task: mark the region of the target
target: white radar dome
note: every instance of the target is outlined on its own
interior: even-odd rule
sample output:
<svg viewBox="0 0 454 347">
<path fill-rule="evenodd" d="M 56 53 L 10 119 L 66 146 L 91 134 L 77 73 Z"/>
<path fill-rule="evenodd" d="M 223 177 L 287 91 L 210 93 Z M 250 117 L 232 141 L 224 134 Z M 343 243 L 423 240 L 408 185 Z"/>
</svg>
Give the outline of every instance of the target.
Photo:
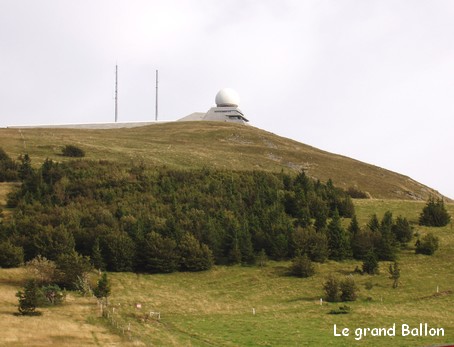
<svg viewBox="0 0 454 347">
<path fill-rule="evenodd" d="M 217 94 L 215 98 L 215 102 L 218 108 L 219 107 L 238 107 L 240 100 L 238 93 L 234 90 L 230 88 L 225 88 L 220 90 Z"/>
</svg>

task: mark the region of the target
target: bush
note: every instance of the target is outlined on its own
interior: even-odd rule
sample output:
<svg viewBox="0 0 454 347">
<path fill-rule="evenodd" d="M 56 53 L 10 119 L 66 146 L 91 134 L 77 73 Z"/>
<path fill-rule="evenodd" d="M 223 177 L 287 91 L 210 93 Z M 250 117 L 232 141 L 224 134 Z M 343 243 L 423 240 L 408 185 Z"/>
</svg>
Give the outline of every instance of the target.
<svg viewBox="0 0 454 347">
<path fill-rule="evenodd" d="M 37 257 L 31 260 L 26 263 L 26 269 L 29 274 L 41 285 L 45 284 L 49 284 L 56 280 L 56 266 L 55 262 L 48 259 L 39 255 Z"/>
<path fill-rule="evenodd" d="M 330 275 L 323 285 L 323 287 L 325 294 L 325 300 L 329 302 L 338 302 L 340 298 L 339 287 L 339 280 L 335 277 Z"/>
<path fill-rule="evenodd" d="M 351 276 L 347 277 L 340 282 L 335 276 L 330 276 L 323 285 L 325 293 L 325 300 L 329 302 L 348 301 L 355 301 L 357 298 L 357 291 L 359 290 L 354 280 Z"/>
<path fill-rule="evenodd" d="M 45 306 L 58 305 L 62 303 L 65 299 L 66 295 L 64 291 L 57 285 L 55 284 L 50 284 L 52 285 L 47 285 L 40 288 L 41 295 L 39 295 L 38 306 Z"/>
<path fill-rule="evenodd" d="M 438 248 L 439 246 L 439 238 L 434 235 L 432 234 L 434 233 L 428 233 L 428 234 L 424 236 L 421 240 L 418 239 L 416 243 L 416 254 L 418 254 L 433 255 Z"/>
<path fill-rule="evenodd" d="M 290 273 L 295 276 L 302 277 L 309 277 L 313 275 L 314 275 L 315 271 L 314 265 L 307 255 L 308 254 L 301 255 L 301 251 L 298 251 L 296 256 L 295 257 L 292 261 L 292 263 Z"/>
<path fill-rule="evenodd" d="M 63 148 L 62 153 L 63 156 L 72 157 L 84 157 L 85 155 L 85 151 L 78 147 L 73 145 L 67 145 Z"/>
<path fill-rule="evenodd" d="M 78 279 L 86 277 L 87 273 L 91 270 L 91 266 L 89 258 L 84 256 L 79 255 L 74 249 L 72 252 L 65 254 L 60 255 L 56 260 L 57 274 L 57 282 L 63 286 L 64 288 L 72 290 L 77 289 L 77 283 Z"/>
<path fill-rule="evenodd" d="M 35 311 L 40 301 L 40 297 L 42 294 L 39 289 L 38 285 L 36 281 L 32 279 L 33 280 L 28 280 L 24 288 L 24 291 L 18 291 L 15 297 L 18 297 L 19 303 L 18 308 L 19 312 L 23 315 L 39 315 L 40 313 Z"/>
<path fill-rule="evenodd" d="M 358 199 L 367 199 L 369 198 L 368 194 L 354 187 L 351 187 L 347 189 L 347 193 L 351 198 Z"/>
<path fill-rule="evenodd" d="M 23 263 L 24 259 L 24 253 L 23 248 L 14 245 L 9 241 L 5 241 L 0 243 L 0 267 L 7 268 L 18 267 Z"/>
<path fill-rule="evenodd" d="M 451 217 L 445 208 L 444 203 L 442 199 L 437 199 L 436 201 L 432 198 L 430 198 L 420 215 L 419 220 L 419 225 L 439 227 L 446 226 L 449 222 Z"/>
<path fill-rule="evenodd" d="M 339 288 L 341 293 L 340 296 L 341 301 L 355 301 L 357 298 L 357 294 L 358 288 L 353 278 L 349 276 L 344 279 L 344 280 L 340 282 Z"/>
<path fill-rule="evenodd" d="M 379 265 L 377 257 L 374 251 L 373 250 L 369 250 L 363 262 L 362 267 L 363 273 L 372 274 L 378 274 L 379 272 Z"/>
<path fill-rule="evenodd" d="M 300 249 L 303 253 L 307 254 L 309 258 L 313 261 L 323 263 L 327 259 L 329 254 L 328 241 L 325 231 L 316 232 L 313 228 L 298 228 L 293 234 L 293 240 L 296 249 Z"/>
</svg>

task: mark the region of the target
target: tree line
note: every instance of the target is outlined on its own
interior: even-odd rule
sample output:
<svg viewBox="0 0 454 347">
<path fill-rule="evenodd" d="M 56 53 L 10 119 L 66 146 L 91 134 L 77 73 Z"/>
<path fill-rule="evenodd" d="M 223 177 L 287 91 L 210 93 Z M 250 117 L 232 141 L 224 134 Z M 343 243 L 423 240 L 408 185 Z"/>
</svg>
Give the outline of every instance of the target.
<svg viewBox="0 0 454 347">
<path fill-rule="evenodd" d="M 115 271 L 139 271 L 152 272 L 193 271 L 208 269 L 214 264 L 254 263 L 257 254 L 263 249 L 271 259 L 287 259 L 294 256 L 300 246 L 300 230 L 309 230 L 323 239 L 331 218 L 354 216 L 354 206 L 348 194 L 335 186 L 330 179 L 326 184 L 308 177 L 304 171 L 296 174 L 205 169 L 180 170 L 163 167 L 147 168 L 142 163 L 133 163 L 129 166 L 107 161 L 74 160 L 61 164 L 48 159 L 38 168 L 33 168 L 30 157 L 24 154 L 17 165 L 17 176 L 23 184 L 8 196 L 8 205 L 15 208 L 12 218 L 0 225 L 0 242 L 9 253 L 23 254 L 23 260 L 28 261 L 40 255 L 54 261 L 61 254 L 76 250 L 80 255 L 88 256 L 95 267 Z"/>
<path fill-rule="evenodd" d="M 23 184 L 8 195 L 8 205 L 15 208 L 12 217 L 6 222 L 0 222 L 0 266 L 15 266 L 40 255 L 54 261 L 63 254 L 75 253 L 88 258 L 94 267 L 111 271 L 167 272 L 207 270 L 214 264 L 252 264 L 264 257 L 278 260 L 295 258 L 319 262 L 329 259 L 339 261 L 352 258 L 373 262 L 380 260 L 395 260 L 399 249 L 413 238 L 413 230 L 407 219 L 401 216 L 394 218 L 391 212 L 386 212 L 381 221 L 374 214 L 366 226 L 360 227 L 356 218 L 354 207 L 348 192 L 336 187 L 331 180 L 323 183 L 310 177 L 303 171 L 296 174 L 281 172 L 215 170 L 209 168 L 185 170 L 162 167 L 146 167 L 141 161 L 126 165 L 104 160 L 94 161 L 77 159 L 62 163 L 46 159 L 39 168 L 34 168 L 28 155 L 22 155 L 17 163 L 3 153 L 3 161 L 13 163 L 7 166 Z M 423 240 L 419 244 L 422 253 L 429 254 L 426 247 L 438 246 L 437 240 Z M 351 218 L 350 226 L 344 228 L 341 218 Z M 435 210 L 443 210 L 438 201 L 434 201 Z"/>
</svg>

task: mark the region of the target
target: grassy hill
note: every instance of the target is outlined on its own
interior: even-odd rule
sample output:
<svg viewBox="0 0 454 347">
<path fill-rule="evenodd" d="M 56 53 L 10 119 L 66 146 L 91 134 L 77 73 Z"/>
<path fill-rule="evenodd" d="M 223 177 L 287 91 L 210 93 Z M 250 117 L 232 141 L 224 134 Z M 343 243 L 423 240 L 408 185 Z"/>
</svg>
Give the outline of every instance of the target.
<svg viewBox="0 0 454 347">
<path fill-rule="evenodd" d="M 375 276 L 354 274 L 353 269 L 362 263 L 357 261 L 317 263 L 317 274 L 307 280 L 286 276 L 288 262 L 271 262 L 265 267 L 219 266 L 208 272 L 146 275 L 129 273 L 111 273 L 112 288 L 109 319 L 100 320 L 96 304 L 91 300 L 74 295 L 62 306 L 44 310 L 42 317 L 15 317 L 17 299 L 13 296 L 22 283 L 24 275 L 21 269 L 0 269 L 0 321 L 2 328 L 0 346 L 92 345 L 107 346 L 124 345 L 155 346 L 424 346 L 445 344 L 454 342 L 453 267 L 448 265 L 454 263 L 454 236 L 451 224 L 442 228 L 416 227 L 416 231 L 422 235 L 430 231 L 440 237 L 440 248 L 433 256 L 415 255 L 412 245 L 400 253 L 401 283 L 399 288 L 393 289 L 387 270 L 388 262 L 380 262 L 380 274 Z M 325 303 L 321 306 L 319 299 L 323 295 L 322 283 L 329 274 L 340 276 L 352 275 L 360 289 L 358 300 L 350 303 L 351 313 L 344 315 L 329 315 L 329 311 L 336 308 L 341 304 Z M 371 214 L 376 212 L 380 219 L 386 210 L 406 216 L 415 224 L 423 202 L 399 201 L 355 200 L 360 225 L 364 225 Z M 400 325 L 405 324 L 415 327 L 426 322 L 430 327 L 445 328 L 445 337 L 400 336 Z M 357 342 L 353 333 L 356 328 L 391 327 L 395 322 L 398 328 L 396 337 L 377 337 L 367 336 Z M 334 337 L 333 324 L 341 328 L 347 327 L 353 332 L 347 337 Z M 150 311 L 160 312 L 160 319 L 149 317 Z M 123 341 L 111 333 L 122 334 L 124 329 L 126 337 Z M 454 214 L 454 204 L 448 204 L 449 213 Z M 139 302 L 142 308 L 135 308 Z"/>
<path fill-rule="evenodd" d="M 211 167 L 236 170 L 296 171 L 304 169 L 309 176 L 325 181 L 331 178 L 337 186 L 345 188 L 354 187 L 368 193 L 374 198 L 418 200 L 426 200 L 430 195 L 439 196 L 438 192 L 406 176 L 343 156 L 330 153 L 253 127 L 221 122 L 174 122 L 127 129 L 72 129 L 52 128 L 0 129 L 0 145 L 11 157 L 16 157 L 22 153 L 29 153 L 35 165 L 48 158 L 60 161 L 66 159 L 60 155 L 63 146 L 69 144 L 78 145 L 86 151 L 88 159 L 101 159 L 114 160 L 126 163 L 133 161 L 142 161 L 147 165 L 165 165 L 178 168 Z"/>
</svg>

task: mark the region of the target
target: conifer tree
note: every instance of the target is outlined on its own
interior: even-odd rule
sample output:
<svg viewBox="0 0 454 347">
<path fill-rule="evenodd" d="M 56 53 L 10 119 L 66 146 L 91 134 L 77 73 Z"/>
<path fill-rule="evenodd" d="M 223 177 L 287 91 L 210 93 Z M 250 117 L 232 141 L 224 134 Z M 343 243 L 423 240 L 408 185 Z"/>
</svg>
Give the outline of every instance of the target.
<svg viewBox="0 0 454 347">
<path fill-rule="evenodd" d="M 108 305 L 108 297 L 110 296 L 111 290 L 111 286 L 109 281 L 107 277 L 107 273 L 105 272 L 104 272 L 101 277 L 98 281 L 97 285 L 93 290 L 93 294 L 99 299 L 105 298 L 106 302 L 106 305 Z"/>
<path fill-rule="evenodd" d="M 349 225 L 348 230 L 350 233 L 352 237 L 353 237 L 360 232 L 360 229 L 358 221 L 356 215 L 353 215 L 351 221 Z"/>
<path fill-rule="evenodd" d="M 409 242 L 410 242 L 413 236 L 413 229 L 407 219 L 401 216 L 398 216 L 393 226 L 393 233 L 396 237 L 397 241 L 404 245 Z"/>
<path fill-rule="evenodd" d="M 18 308 L 19 312 L 23 315 L 35 315 L 39 313 L 35 311 L 40 299 L 40 292 L 39 287 L 36 281 L 33 278 L 32 280 L 28 280 L 24 288 L 24 291 L 17 292 L 16 297 L 18 297 L 19 303 Z"/>
<path fill-rule="evenodd" d="M 379 272 L 379 265 L 377 257 L 372 248 L 371 250 L 369 250 L 363 262 L 362 269 L 364 273 L 371 274 L 378 274 Z"/>
<path fill-rule="evenodd" d="M 379 231 L 380 227 L 380 223 L 376 214 L 373 214 L 367 225 L 370 230 L 376 232 L 374 231 Z"/>
<path fill-rule="evenodd" d="M 419 224 L 422 225 L 429 226 L 440 227 L 444 226 L 448 224 L 451 218 L 446 208 L 442 199 L 438 199 L 436 200 L 432 197 L 431 197 L 424 208 L 420 215 L 419 220 Z"/>
<path fill-rule="evenodd" d="M 336 209 L 333 215 L 333 217 L 328 226 L 327 231 L 328 244 L 330 253 L 330 259 L 337 260 L 342 260 L 346 259 L 351 256 L 350 242 L 347 235 L 345 230 L 342 226 L 340 217 Z"/>
</svg>

